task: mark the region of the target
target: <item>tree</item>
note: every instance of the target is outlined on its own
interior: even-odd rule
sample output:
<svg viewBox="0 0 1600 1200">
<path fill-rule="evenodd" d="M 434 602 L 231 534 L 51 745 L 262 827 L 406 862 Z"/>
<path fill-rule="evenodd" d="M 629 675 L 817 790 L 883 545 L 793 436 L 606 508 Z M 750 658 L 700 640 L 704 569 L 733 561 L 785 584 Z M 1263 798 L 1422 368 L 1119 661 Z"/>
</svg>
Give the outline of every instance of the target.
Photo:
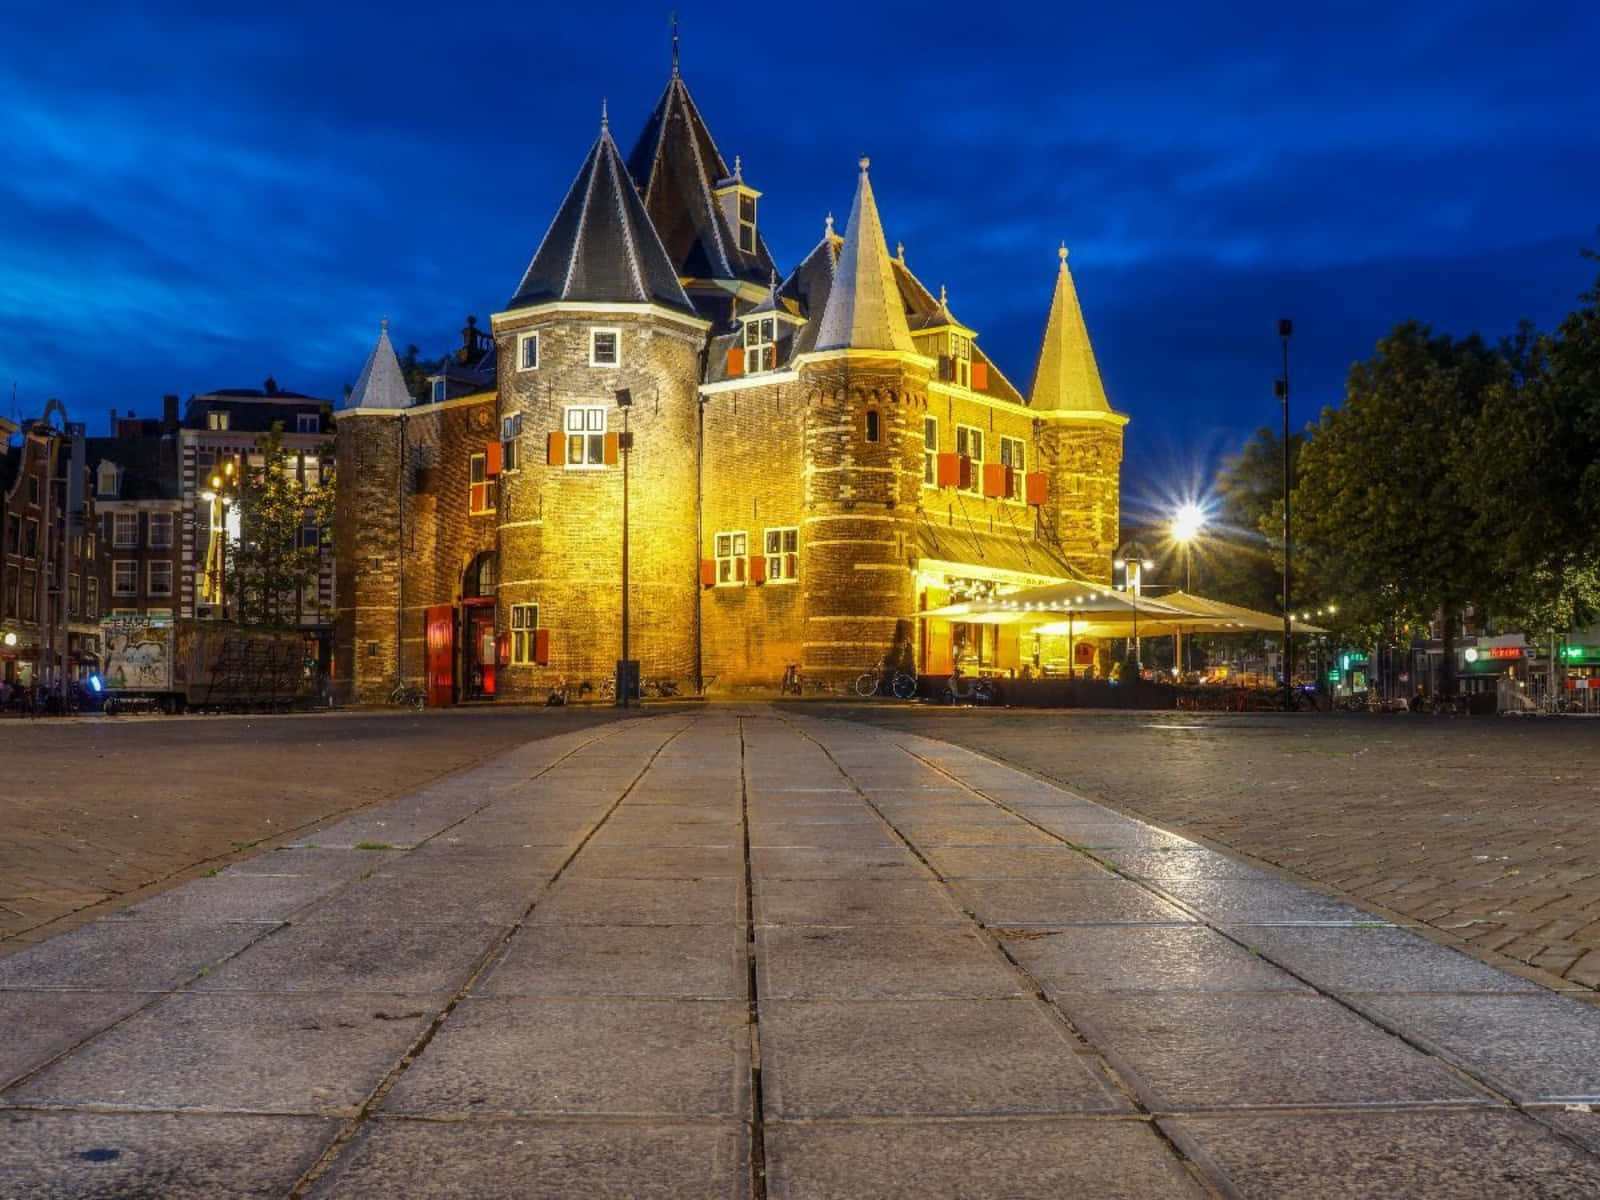
<svg viewBox="0 0 1600 1200">
<path fill-rule="evenodd" d="M 1459 340 L 1407 321 L 1378 343 L 1376 356 L 1351 367 L 1344 406 L 1324 411 L 1303 454 L 1294 500 L 1305 557 L 1318 580 L 1336 581 L 1342 617 L 1381 633 L 1391 644 L 1404 632 L 1430 626 L 1436 613 L 1443 617 L 1444 689 L 1454 691 L 1454 646 L 1460 614 L 1469 603 L 1485 601 L 1496 591 L 1492 549 L 1479 542 L 1469 478 L 1476 464 L 1476 438 L 1491 390 L 1508 384 L 1508 363 L 1475 335 Z"/>
<path fill-rule="evenodd" d="M 1263 425 L 1237 453 L 1226 458 L 1214 486 L 1220 502 L 1216 532 L 1207 538 L 1208 573 L 1213 581 L 1210 591 L 1218 599 L 1266 612 L 1282 613 L 1282 539 L 1283 441 L 1276 431 Z M 1305 438 L 1303 434 L 1292 433 L 1289 440 L 1291 467 L 1296 473 Z M 1301 556 L 1296 553 L 1296 578 L 1303 578 Z"/>
<path fill-rule="evenodd" d="M 1495 611 L 1539 641 L 1588 625 L 1600 609 L 1600 283 L 1584 296 L 1585 305 L 1569 315 L 1554 335 L 1540 336 L 1525 324 L 1503 349 L 1511 369 L 1506 380 L 1491 390 L 1476 432 L 1472 485 L 1479 541 L 1496 548 L 1497 584 L 1494 595 Z"/>
<path fill-rule="evenodd" d="M 239 538 L 231 553 L 230 583 L 236 615 L 242 622 L 292 628 L 300 623 L 302 595 L 309 589 L 315 595 L 325 547 L 331 545 L 334 492 L 332 477 L 317 478 L 324 454 L 290 456 L 282 444 L 282 423 L 274 423 L 269 433 L 257 441 L 262 462 L 243 471 L 238 490 Z"/>
</svg>

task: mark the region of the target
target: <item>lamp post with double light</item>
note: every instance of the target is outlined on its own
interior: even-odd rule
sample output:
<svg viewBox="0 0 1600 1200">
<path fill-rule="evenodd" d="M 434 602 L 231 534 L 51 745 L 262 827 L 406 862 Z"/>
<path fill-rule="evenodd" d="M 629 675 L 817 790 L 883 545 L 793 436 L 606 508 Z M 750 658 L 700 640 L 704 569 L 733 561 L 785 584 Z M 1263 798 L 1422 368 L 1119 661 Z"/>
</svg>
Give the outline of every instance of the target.
<svg viewBox="0 0 1600 1200">
<path fill-rule="evenodd" d="M 1153 568 L 1154 562 L 1148 556 L 1144 547 L 1138 541 L 1130 541 L 1121 548 L 1113 562 L 1113 568 L 1124 572 L 1124 589 L 1132 599 L 1132 635 L 1128 655 L 1134 664 L 1136 677 L 1142 676 L 1142 663 L 1140 652 L 1138 629 L 1138 600 L 1142 585 L 1142 575 L 1145 570 Z"/>
</svg>

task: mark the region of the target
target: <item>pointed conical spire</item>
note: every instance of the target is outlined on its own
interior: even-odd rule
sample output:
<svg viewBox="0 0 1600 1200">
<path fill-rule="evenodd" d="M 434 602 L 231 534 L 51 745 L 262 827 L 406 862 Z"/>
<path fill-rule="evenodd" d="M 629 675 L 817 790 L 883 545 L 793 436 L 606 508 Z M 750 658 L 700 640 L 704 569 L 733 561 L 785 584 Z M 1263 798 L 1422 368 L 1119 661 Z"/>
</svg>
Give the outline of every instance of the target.
<svg viewBox="0 0 1600 1200">
<path fill-rule="evenodd" d="M 1042 411 L 1080 412 L 1111 412 L 1099 373 L 1075 288 L 1067 264 L 1068 251 L 1063 242 L 1058 252 L 1060 263 L 1052 304 L 1030 396 L 1030 408 Z"/>
<path fill-rule="evenodd" d="M 716 146 L 680 75 L 675 71 L 626 162 L 677 274 L 690 279 L 742 280 L 763 285 L 775 264 L 758 231 L 753 252 L 741 251 L 737 235 L 715 194 L 717 187 L 734 176 Z"/>
<path fill-rule="evenodd" d="M 601 131 L 508 306 L 512 309 L 553 300 L 654 303 L 689 312 L 693 310 L 610 134 L 603 109 Z"/>
<path fill-rule="evenodd" d="M 818 351 L 844 348 L 913 351 L 913 345 L 868 175 L 869 159 L 860 159 L 861 173 L 836 270 L 836 276 L 823 312 L 815 346 Z"/>
<path fill-rule="evenodd" d="M 410 407 L 413 401 L 406 387 L 399 364 L 388 334 L 388 320 L 385 316 L 381 323 L 380 336 L 345 403 L 345 409 L 396 409 Z"/>
</svg>

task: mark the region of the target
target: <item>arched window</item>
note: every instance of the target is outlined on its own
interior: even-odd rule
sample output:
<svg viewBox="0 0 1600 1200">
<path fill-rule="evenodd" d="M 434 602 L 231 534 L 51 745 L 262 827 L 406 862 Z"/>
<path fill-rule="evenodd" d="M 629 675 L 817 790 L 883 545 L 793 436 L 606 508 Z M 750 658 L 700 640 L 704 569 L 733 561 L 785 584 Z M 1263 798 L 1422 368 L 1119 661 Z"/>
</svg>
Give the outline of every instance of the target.
<svg viewBox="0 0 1600 1200">
<path fill-rule="evenodd" d="M 497 554 L 491 550 L 476 555 L 466 570 L 463 582 L 463 598 L 494 597 L 497 580 Z"/>
</svg>

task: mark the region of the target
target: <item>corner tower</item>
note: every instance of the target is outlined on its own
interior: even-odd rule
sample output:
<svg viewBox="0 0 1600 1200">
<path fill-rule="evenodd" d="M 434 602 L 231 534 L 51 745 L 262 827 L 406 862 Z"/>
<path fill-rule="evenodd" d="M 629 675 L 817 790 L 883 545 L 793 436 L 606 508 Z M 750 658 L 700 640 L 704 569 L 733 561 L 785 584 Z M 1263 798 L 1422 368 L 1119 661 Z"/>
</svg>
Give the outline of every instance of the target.
<svg viewBox="0 0 1600 1200">
<path fill-rule="evenodd" d="M 698 386 L 708 323 L 697 315 L 603 119 L 602 128 L 505 311 L 492 317 L 498 364 L 498 412 L 502 446 L 498 517 L 497 628 L 509 649 L 500 695 L 539 698 L 559 679 L 596 683 L 610 675 L 621 651 L 623 432 L 633 439 L 628 457 L 630 648 L 644 675 L 692 682 L 697 674 L 695 631 L 698 578 L 697 482 Z"/>
<path fill-rule="evenodd" d="M 917 508 L 922 477 L 922 416 L 927 406 L 927 381 L 934 362 L 915 351 L 868 174 L 869 160 L 862 158 L 856 193 L 812 348 L 796 365 L 806 403 L 804 434 L 805 485 L 801 575 L 806 591 L 803 657 L 806 671 L 840 679 L 861 671 L 882 657 L 904 632 L 913 611 Z"/>
<path fill-rule="evenodd" d="M 1123 433 L 1128 417 L 1110 409 L 1067 262 L 1068 252 L 1064 243 L 1058 251 L 1059 266 L 1049 317 L 1028 403 L 1038 424 L 1037 444 L 1041 466 L 1051 477 L 1049 496 L 1041 511 L 1042 530 L 1072 566 L 1091 579 L 1109 582 L 1119 533 L 1119 494 Z"/>
</svg>

